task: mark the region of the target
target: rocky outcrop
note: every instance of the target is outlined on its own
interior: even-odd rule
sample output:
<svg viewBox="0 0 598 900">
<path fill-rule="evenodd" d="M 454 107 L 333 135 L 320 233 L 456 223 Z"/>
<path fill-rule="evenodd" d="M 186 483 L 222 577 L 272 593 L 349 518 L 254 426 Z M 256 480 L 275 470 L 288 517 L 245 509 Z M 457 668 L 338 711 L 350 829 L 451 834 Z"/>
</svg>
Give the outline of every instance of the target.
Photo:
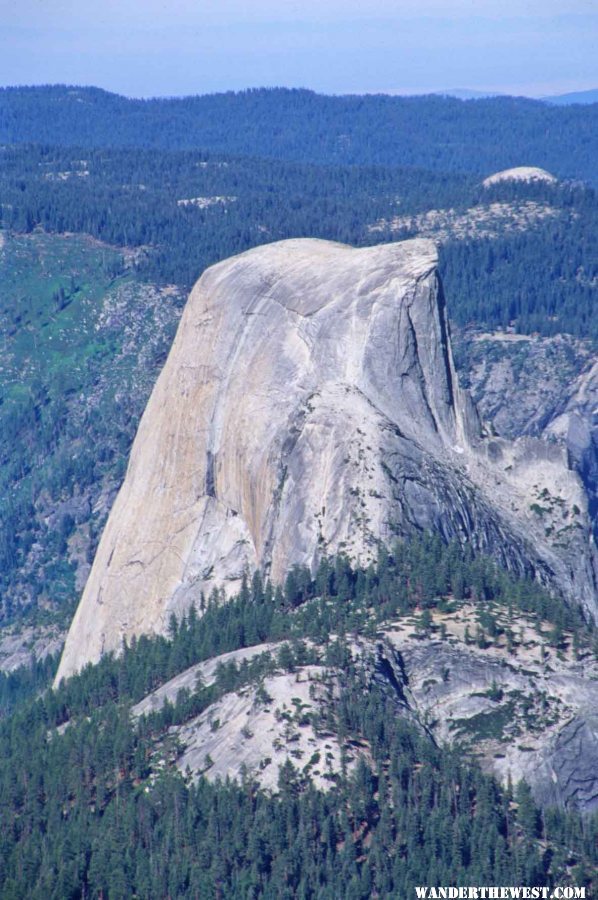
<svg viewBox="0 0 598 900">
<path fill-rule="evenodd" d="M 362 643 L 361 654 L 376 659 L 371 675 L 380 684 L 386 679 L 389 693 L 397 695 L 397 713 L 417 722 L 439 743 L 455 743 L 476 754 L 484 768 L 504 782 L 526 779 L 540 805 L 576 808 L 590 815 L 598 810 L 598 689 L 596 663 L 587 658 L 582 663 L 558 657 L 553 653 L 542 661 L 541 642 L 526 629 L 526 642 L 512 655 L 497 647 L 482 649 L 474 645 L 464 646 L 449 633 L 448 641 L 421 639 L 414 641 L 403 629 L 386 634 L 376 648 L 376 655 Z"/>
<path fill-rule="evenodd" d="M 21 626 L 23 627 L 13 626 L 2 630 L 0 637 L 0 672 L 9 673 L 23 667 L 27 667 L 36 661 L 41 661 L 50 655 L 58 655 L 64 645 L 65 633 L 56 626 Z"/>
<path fill-rule="evenodd" d="M 545 337 L 514 334 L 502 332 L 484 333 L 465 331 L 457 336 L 457 354 L 461 364 L 461 376 L 471 391 L 481 414 L 495 433 L 510 439 L 526 436 L 538 437 L 551 446 L 559 446 L 567 458 L 569 467 L 577 472 L 584 486 L 594 542 L 598 539 L 598 368 L 592 344 L 564 335 Z M 563 520 L 555 525 L 558 532 L 571 524 Z"/>
<path fill-rule="evenodd" d="M 378 543 L 413 530 L 433 529 L 490 553 L 512 570 L 533 572 L 588 608 L 596 606 L 593 564 L 588 556 L 586 504 L 579 478 L 569 471 L 563 451 L 532 440 L 519 445 L 482 437 L 474 407 L 456 380 L 434 244 L 423 239 L 359 250 L 320 240 L 291 240 L 258 248 L 208 269 L 191 293 L 173 347 L 140 424 L 123 486 L 113 508 L 65 648 L 58 681 L 139 633 L 165 631 L 169 619 L 216 586 L 229 594 L 238 588 L 243 572 L 258 566 L 274 580 L 280 580 L 294 562 L 314 567 L 322 554 L 343 551 L 364 561 L 376 553 Z M 544 521 L 531 510 L 537 490 L 558 498 L 559 514 L 577 516 L 568 538 L 554 543 Z"/>
<path fill-rule="evenodd" d="M 545 429 L 548 439 L 560 439 L 565 443 L 571 468 L 578 472 L 584 485 L 588 501 L 588 509 L 595 540 L 598 540 L 598 361 L 594 363 L 576 379 L 562 414 L 553 418 Z"/>
<path fill-rule="evenodd" d="M 550 219 L 557 221 L 564 218 L 563 210 L 546 202 L 521 200 L 508 202 L 499 201 L 480 203 L 465 210 L 452 208 L 434 209 L 412 215 L 399 214 L 388 218 L 381 218 L 367 227 L 369 234 L 383 234 L 387 237 L 394 236 L 396 240 L 407 237 L 429 238 L 439 245 L 449 244 L 456 241 L 466 241 L 484 239 L 493 239 L 527 231 L 534 228 Z"/>
<path fill-rule="evenodd" d="M 563 798 L 565 805 L 576 806 L 586 812 L 595 812 L 598 808 L 598 779 L 596 775 L 598 771 L 598 715 L 594 712 L 575 718 L 559 732 L 548 759 L 555 774 L 557 799 Z"/>
<path fill-rule="evenodd" d="M 539 167 L 527 166 L 520 166 L 501 171 L 488 176 L 482 183 L 484 187 L 491 187 L 502 182 L 541 182 L 551 184 L 556 184 L 557 180 L 551 173 Z"/>
<path fill-rule="evenodd" d="M 208 686 L 214 683 L 217 677 L 219 667 L 231 663 L 238 664 L 251 660 L 257 656 L 270 653 L 278 648 L 279 644 L 265 643 L 229 652 L 196 664 L 163 684 L 132 707 L 132 715 L 136 718 L 161 709 L 167 702 L 175 704 L 180 691 L 188 691 L 192 693 L 199 683 L 204 686 Z"/>
<path fill-rule="evenodd" d="M 339 675 L 317 665 L 298 667 L 293 673 L 279 672 L 265 679 L 259 689 L 251 685 L 225 695 L 209 707 L 206 712 L 173 730 L 182 751 L 176 762 L 181 773 L 202 774 L 210 780 L 241 779 L 249 774 L 262 788 L 277 791 L 281 769 L 289 762 L 316 786 L 322 789 L 330 788 L 343 768 L 343 755 L 338 737 L 330 731 L 322 733 L 315 723 L 323 708 L 339 690 Z M 347 750 L 344 766 L 350 770 L 357 754 Z"/>
<path fill-rule="evenodd" d="M 484 611 L 468 603 L 447 611 L 433 610 L 425 633 L 417 616 L 406 616 L 380 626 L 375 637 L 348 636 L 348 655 L 363 684 L 386 695 L 395 715 L 408 721 L 437 745 L 456 745 L 479 760 L 484 769 L 506 783 L 526 779 L 540 805 L 574 808 L 590 814 L 598 810 L 598 665 L 587 645 L 576 647 L 572 634 L 566 631 L 558 650 L 550 643 L 550 626 L 522 613 L 494 608 L 495 629 L 479 638 Z M 163 685 L 131 709 L 135 717 L 161 709 L 166 702 L 175 703 L 180 690 L 193 693 L 199 675 L 202 686 L 216 684 L 221 667 L 265 656 L 272 661 L 262 679 L 246 679 L 234 690 L 223 688 L 206 710 L 171 728 L 167 742 L 176 735 L 173 759 L 182 773 L 205 774 L 208 779 L 250 777 L 266 789 L 277 790 L 281 767 L 290 762 L 322 789 L 334 783 L 343 755 L 350 766 L 363 754 L 368 761 L 367 746 L 336 733 L 335 705 L 347 677 L 345 671 L 325 664 L 326 647 L 308 643 L 311 665 L 293 665 L 289 672 L 282 665 L 281 644 L 263 644 L 231 652 L 195 665 Z"/>
</svg>

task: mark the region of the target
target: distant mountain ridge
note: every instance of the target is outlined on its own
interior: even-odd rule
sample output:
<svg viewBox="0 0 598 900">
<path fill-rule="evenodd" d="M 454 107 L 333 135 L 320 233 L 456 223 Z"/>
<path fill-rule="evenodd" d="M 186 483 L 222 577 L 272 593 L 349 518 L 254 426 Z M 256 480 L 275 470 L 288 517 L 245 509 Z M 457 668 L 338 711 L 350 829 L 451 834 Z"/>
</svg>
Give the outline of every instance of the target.
<svg viewBox="0 0 598 900">
<path fill-rule="evenodd" d="M 547 96 L 542 98 L 546 102 L 556 105 L 562 106 L 576 104 L 584 105 L 598 103 L 598 88 L 593 89 Z"/>
<path fill-rule="evenodd" d="M 353 96 L 326 96 L 302 89 L 259 89 L 193 97 L 144 100 L 129 99 L 95 88 L 49 86 L 22 88 L 7 88 L 0 90 L 0 141 L 7 143 L 38 143 L 100 147 L 135 147 L 169 149 L 203 149 L 235 154 L 329 164 L 414 166 L 440 171 L 483 174 L 520 165 L 522 160 L 530 160 L 561 178 L 573 177 L 596 183 L 594 147 L 598 139 L 598 109 L 575 106 L 561 108 L 538 100 L 504 97 L 466 101 L 444 96 L 402 97 L 383 95 Z"/>
<path fill-rule="evenodd" d="M 433 92 L 438 96 L 452 97 L 463 100 L 477 100 L 498 97 L 515 96 L 538 100 L 560 106 L 575 104 L 590 104 L 598 102 L 598 88 L 530 98 L 527 94 L 510 94 L 504 91 L 485 91 L 466 88 L 455 88 Z"/>
</svg>

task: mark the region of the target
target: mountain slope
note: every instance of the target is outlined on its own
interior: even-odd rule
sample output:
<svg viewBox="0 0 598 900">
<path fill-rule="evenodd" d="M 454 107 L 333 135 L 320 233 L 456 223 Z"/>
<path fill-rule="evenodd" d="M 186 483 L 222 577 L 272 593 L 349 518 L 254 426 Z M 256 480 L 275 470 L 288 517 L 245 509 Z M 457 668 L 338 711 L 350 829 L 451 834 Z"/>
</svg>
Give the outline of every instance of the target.
<svg viewBox="0 0 598 900">
<path fill-rule="evenodd" d="M 375 557 L 380 539 L 427 528 L 491 553 L 509 569 L 535 573 L 596 615 L 596 560 L 588 536 L 587 508 L 580 479 L 569 470 L 562 450 L 529 439 L 519 444 L 482 438 L 473 406 L 459 387 L 453 366 L 444 301 L 433 244 L 421 240 L 358 250 L 322 241 L 296 240 L 255 249 L 209 269 L 191 293 L 173 348 L 140 424 L 123 487 L 114 506 L 68 638 L 57 680 L 66 677 L 136 634 L 165 630 L 172 613 L 180 615 L 202 591 L 237 589 L 245 571 L 259 567 L 277 583 L 294 563 L 314 568 L 324 554 L 342 550 L 363 561 Z M 533 514 L 538 497 L 552 498 L 545 519 Z"/>
<path fill-rule="evenodd" d="M 84 583 L 100 530 L 126 468 L 126 454 L 144 405 L 171 342 L 182 302 L 179 291 L 138 281 L 133 272 L 135 253 L 116 249 L 84 235 L 49 235 L 38 231 L 27 235 L 0 233 L 0 352 L 0 576 L 1 618 L 6 623 L 28 608 L 43 616 L 43 610 L 62 611 L 63 618 Z"/>
</svg>

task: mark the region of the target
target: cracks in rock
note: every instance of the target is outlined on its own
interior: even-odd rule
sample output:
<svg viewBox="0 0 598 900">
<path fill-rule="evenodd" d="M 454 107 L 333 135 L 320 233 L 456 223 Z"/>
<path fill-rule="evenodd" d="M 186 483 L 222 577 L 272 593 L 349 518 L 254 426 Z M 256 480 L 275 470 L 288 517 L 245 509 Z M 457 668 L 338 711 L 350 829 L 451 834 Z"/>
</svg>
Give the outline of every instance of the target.
<svg viewBox="0 0 598 900">
<path fill-rule="evenodd" d="M 127 562 L 124 567 L 127 569 L 134 566 L 139 566 L 142 572 L 150 568 L 155 564 L 156 560 L 166 552 L 170 552 L 176 556 L 184 568 L 186 564 L 184 560 L 180 554 L 170 543 L 155 541 L 151 543 L 160 544 L 160 548 L 149 560 L 145 561 L 134 559 Z M 184 526 L 177 532 L 174 533 L 177 534 L 184 530 L 189 526 Z M 144 545 L 149 547 L 149 544 Z"/>
<path fill-rule="evenodd" d="M 215 443 L 220 430 L 220 420 L 222 413 L 223 402 L 230 394 L 230 382 L 236 367 L 236 363 L 251 330 L 251 321 L 253 317 L 259 314 L 270 298 L 268 292 L 255 298 L 241 314 L 241 320 L 230 343 L 231 350 L 222 369 L 222 376 L 219 386 L 215 388 L 212 406 L 212 413 L 208 428 L 208 433 L 206 442 L 208 453 L 215 455 L 217 450 Z M 270 291 L 273 286 L 269 286 Z"/>
<path fill-rule="evenodd" d="M 598 778 L 595 767 L 596 739 L 591 729 L 583 718 L 575 718 L 564 727 L 558 736 L 555 748 L 557 755 L 553 762 L 553 768 L 560 784 L 566 802 L 573 801 L 589 810 L 593 808 L 598 797 Z"/>
<path fill-rule="evenodd" d="M 378 650 L 378 656 L 376 666 L 378 671 L 392 687 L 401 704 L 409 708 L 411 708 L 405 696 L 402 685 L 398 680 L 389 661 L 383 654 L 381 646 Z"/>
<path fill-rule="evenodd" d="M 272 562 L 272 550 L 275 540 L 275 533 L 281 507 L 282 499 L 288 475 L 288 459 L 292 454 L 303 432 L 308 413 L 312 411 L 310 404 L 316 393 L 309 394 L 296 414 L 295 419 L 289 426 L 286 432 L 287 435 L 280 448 L 279 476 L 277 485 L 272 496 L 268 515 L 269 527 L 268 533 L 264 540 L 261 565 L 269 570 Z"/>
<path fill-rule="evenodd" d="M 450 355 L 450 342 L 446 309 L 446 301 L 442 284 L 439 278 L 437 278 L 437 301 L 439 316 L 441 336 L 440 346 L 445 369 L 447 376 L 447 384 L 449 395 L 448 404 L 456 410 L 456 404 L 453 377 L 454 373 L 451 364 Z"/>
<path fill-rule="evenodd" d="M 409 679 L 402 654 L 398 650 L 383 643 L 378 643 L 376 650 L 375 671 L 380 678 L 391 687 L 398 702 L 409 718 L 421 728 L 435 746 L 437 743 L 429 723 L 423 718 L 415 702 L 411 703 L 406 694 L 405 687 L 409 692 Z M 397 668 L 400 677 L 397 677 Z"/>
<path fill-rule="evenodd" d="M 440 430 L 430 403 L 427 390 L 427 384 L 423 372 L 420 358 L 418 341 L 414 325 L 410 313 L 408 306 L 406 312 L 408 326 L 414 348 L 415 360 L 411 368 L 417 368 L 418 372 L 418 380 L 421 386 L 421 393 L 427 410 L 435 431 L 439 434 Z M 406 373 L 402 373 L 402 377 L 409 377 L 409 371 Z"/>
<path fill-rule="evenodd" d="M 207 452 L 205 484 L 205 492 L 208 497 L 216 498 L 215 481 L 215 456 L 210 449 Z"/>
</svg>

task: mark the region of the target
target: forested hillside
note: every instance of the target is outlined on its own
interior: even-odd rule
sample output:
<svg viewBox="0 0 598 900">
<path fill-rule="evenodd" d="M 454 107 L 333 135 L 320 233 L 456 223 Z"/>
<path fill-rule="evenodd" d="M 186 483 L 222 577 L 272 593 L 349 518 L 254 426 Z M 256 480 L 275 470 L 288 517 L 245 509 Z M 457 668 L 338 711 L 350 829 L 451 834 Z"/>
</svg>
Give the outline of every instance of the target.
<svg viewBox="0 0 598 900">
<path fill-rule="evenodd" d="M 24 142 L 101 147 L 136 147 L 168 149 L 203 149 L 227 153 L 339 165 L 413 166 L 443 172 L 472 172 L 481 177 L 500 169 L 524 164 L 541 166 L 564 178 L 577 177 L 596 184 L 595 148 L 598 137 L 598 105 L 559 107 L 521 98 L 503 97 L 465 101 L 447 97 L 394 97 L 382 95 L 329 97 L 305 90 L 267 89 L 193 97 L 146 100 L 132 100 L 94 88 L 50 86 L 31 88 L 8 88 L 0 91 L 0 140 L 9 143 Z"/>
<path fill-rule="evenodd" d="M 490 565 L 428 539 L 384 553 L 369 569 L 353 568 L 343 557 L 324 561 L 314 579 L 304 570 L 292 570 L 283 589 L 264 584 L 257 575 L 233 602 L 221 606 L 211 598 L 201 618 L 193 613 L 180 624 L 172 624 L 170 638 L 142 638 L 116 659 L 110 657 L 36 700 L 26 698 L 42 680 L 23 673 L 21 696 L 13 684 L 13 711 L 0 726 L 0 859 L 4 896 L 39 898 L 127 897 L 270 898 L 357 898 L 410 896 L 418 884 L 572 884 L 592 890 L 596 871 L 596 818 L 581 819 L 574 810 L 538 810 L 525 783 L 502 786 L 464 758 L 462 749 L 436 746 L 432 723 L 416 723 L 406 715 L 398 687 L 372 676 L 351 648 L 356 634 L 375 636 L 384 624 L 418 612 L 420 639 L 433 629 L 431 613 L 438 607 L 448 610 L 470 595 L 482 606 L 489 635 L 499 608 L 524 610 L 540 625 L 553 619 L 555 648 L 565 648 L 563 627 L 578 629 L 577 652 L 586 653 L 593 635 L 534 585 L 510 582 Z M 289 740 L 288 759 L 274 795 L 261 792 L 248 771 L 242 783 L 212 783 L 204 776 L 192 780 L 177 772 L 174 764 L 182 752 L 172 727 L 199 714 L 222 695 L 254 685 L 263 707 L 273 703 L 266 689 L 268 674 L 290 672 L 297 678 L 317 659 L 323 689 L 330 688 L 330 700 L 321 714 L 299 710 L 299 728 L 311 727 L 325 740 L 339 740 L 344 760 L 342 772 L 330 775 L 328 791 L 317 791 L 310 783 L 309 770 L 319 764 L 319 753 L 306 763 Z M 250 665 L 218 667 L 214 683 L 180 693 L 175 703 L 139 719 L 130 717 L 131 704 L 165 680 L 199 660 L 270 638 L 282 642 L 276 654 Z M 332 690 L 339 669 L 344 677 L 341 691 Z M 281 717 L 281 736 L 288 730 L 291 714 Z"/>
<path fill-rule="evenodd" d="M 191 287 L 206 266 L 255 245 L 293 236 L 319 236 L 352 243 L 377 242 L 380 238 L 368 237 L 367 224 L 400 209 L 414 214 L 437 205 L 461 207 L 475 188 L 475 178 L 461 175 L 446 176 L 417 169 L 307 165 L 252 158 L 245 159 L 208 153 L 143 150 L 97 150 L 82 146 L 71 148 L 21 146 L 4 148 L 1 153 L 0 190 L 2 197 L 1 220 L 5 227 L 24 233 L 38 227 L 53 232 L 83 232 L 115 245 L 148 248 L 137 268 L 141 276 Z"/>
<path fill-rule="evenodd" d="M 5 236 L 1 247 L 0 340 L 0 587 L 3 623 L 27 609 L 39 613 L 48 610 L 69 614 L 90 564 L 100 530 L 126 467 L 128 451 L 138 421 L 173 337 L 184 295 L 178 291 L 140 283 L 130 271 L 134 259 L 85 235 L 51 235 L 40 233 Z"/>
<path fill-rule="evenodd" d="M 442 245 L 441 261 L 452 320 L 461 325 L 473 322 L 491 328 L 512 325 L 518 330 L 546 334 L 565 332 L 594 339 L 598 334 L 594 298 L 598 275 L 598 201 L 594 191 L 579 184 L 532 184 L 504 182 L 486 190 L 473 175 L 440 174 L 422 169 L 309 165 L 188 152 L 16 146 L 3 148 L 0 180 L 3 227 L 27 234 L 38 228 L 55 233 L 80 232 L 114 245 L 141 248 L 134 267 L 140 278 L 189 289 L 206 266 L 259 244 L 291 237 L 313 236 L 359 245 L 402 239 L 424 232 Z M 459 222 L 472 223 L 464 235 L 459 229 Z M 429 225 L 422 228 L 421 214 Z"/>
</svg>

